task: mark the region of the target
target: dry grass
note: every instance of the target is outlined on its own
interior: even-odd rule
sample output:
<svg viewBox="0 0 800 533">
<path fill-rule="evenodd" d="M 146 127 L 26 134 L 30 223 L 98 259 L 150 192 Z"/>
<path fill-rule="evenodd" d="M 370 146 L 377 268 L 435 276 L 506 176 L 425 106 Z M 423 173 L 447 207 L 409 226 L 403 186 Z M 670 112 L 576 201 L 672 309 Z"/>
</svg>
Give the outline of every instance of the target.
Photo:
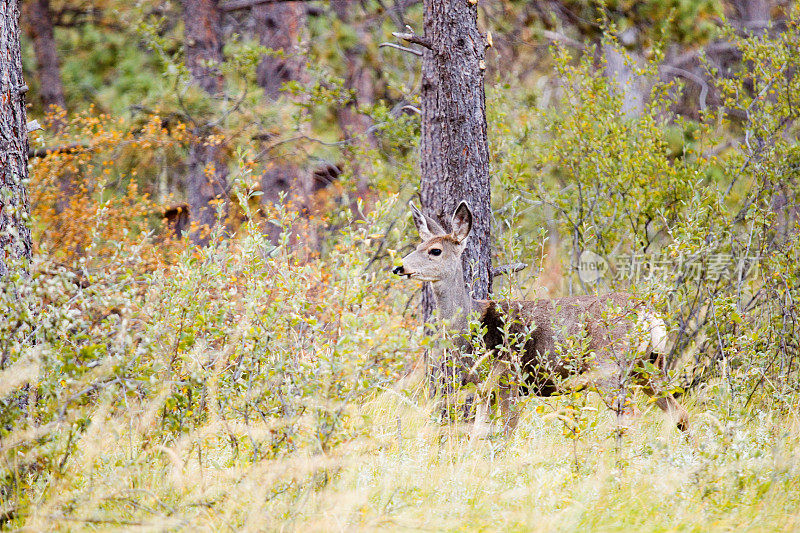
<svg viewBox="0 0 800 533">
<path fill-rule="evenodd" d="M 755 412 L 749 420 L 726 421 L 706 406 L 690 405 L 698 447 L 692 446 L 657 410 L 648 408 L 625 435 L 619 450 L 614 446 L 612 417 L 590 396 L 586 431 L 577 442 L 562 435 L 562 422 L 541 412 L 561 405 L 562 399 L 530 399 L 515 435 L 473 442 L 455 427 L 433 423 L 432 409 L 407 392 L 383 391 L 349 413 L 356 437 L 323 455 L 301 447 L 279 459 L 253 461 L 240 449 L 237 455 L 229 442 L 231 434 L 245 442 L 249 434 L 270 431 L 269 426 L 213 420 L 169 446 L 154 445 L 147 437 L 159 404 L 132 406 L 120 416 L 108 416 L 113 406 L 101 403 L 62 473 L 40 483 L 31 499 L 30 515 L 15 522 L 25 530 L 129 529 L 134 530 L 300 530 L 304 531 L 375 530 L 638 530 L 794 530 L 800 527 L 800 466 L 795 450 L 800 443 L 797 413 Z"/>
</svg>

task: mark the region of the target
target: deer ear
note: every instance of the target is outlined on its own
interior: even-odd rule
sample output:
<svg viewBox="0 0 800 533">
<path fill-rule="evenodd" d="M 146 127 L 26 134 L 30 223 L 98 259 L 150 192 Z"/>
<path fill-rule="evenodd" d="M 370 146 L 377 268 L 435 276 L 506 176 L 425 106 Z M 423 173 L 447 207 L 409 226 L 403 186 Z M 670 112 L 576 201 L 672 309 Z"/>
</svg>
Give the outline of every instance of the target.
<svg viewBox="0 0 800 533">
<path fill-rule="evenodd" d="M 410 205 L 412 213 L 412 217 L 422 240 L 428 240 L 438 235 L 444 235 L 446 233 L 437 222 L 430 217 L 424 215 L 416 205 L 412 203 Z"/>
<path fill-rule="evenodd" d="M 472 214 L 466 202 L 462 201 L 455 210 L 452 220 L 452 235 L 459 243 L 463 243 L 466 240 L 470 233 L 472 228 Z"/>
</svg>

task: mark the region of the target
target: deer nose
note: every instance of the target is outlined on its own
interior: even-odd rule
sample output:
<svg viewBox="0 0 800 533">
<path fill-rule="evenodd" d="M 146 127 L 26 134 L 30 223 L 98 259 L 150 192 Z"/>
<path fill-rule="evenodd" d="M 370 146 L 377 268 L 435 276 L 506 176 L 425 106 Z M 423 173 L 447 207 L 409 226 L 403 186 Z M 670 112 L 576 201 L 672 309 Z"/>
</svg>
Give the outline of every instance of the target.
<svg viewBox="0 0 800 533">
<path fill-rule="evenodd" d="M 403 275 L 404 273 L 404 269 L 402 265 L 396 267 L 392 270 L 393 274 L 398 275 Z"/>
</svg>

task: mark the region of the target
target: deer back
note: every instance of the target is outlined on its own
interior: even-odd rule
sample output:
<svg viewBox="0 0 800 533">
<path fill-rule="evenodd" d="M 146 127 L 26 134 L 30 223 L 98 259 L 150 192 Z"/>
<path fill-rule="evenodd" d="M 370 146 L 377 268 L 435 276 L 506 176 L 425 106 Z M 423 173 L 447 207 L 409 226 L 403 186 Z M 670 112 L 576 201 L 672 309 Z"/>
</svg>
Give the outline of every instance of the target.
<svg viewBox="0 0 800 533">
<path fill-rule="evenodd" d="M 486 329 L 482 339 L 486 349 L 503 358 L 512 358 L 511 365 L 519 365 L 529 392 L 542 396 L 553 394 L 558 389 L 557 383 L 569 376 L 587 371 L 591 365 L 608 365 L 612 356 L 611 351 L 615 342 L 624 338 L 632 326 L 637 305 L 629 295 L 613 293 L 608 295 L 567 297 L 552 300 L 510 301 L 479 301 L 481 325 Z"/>
</svg>

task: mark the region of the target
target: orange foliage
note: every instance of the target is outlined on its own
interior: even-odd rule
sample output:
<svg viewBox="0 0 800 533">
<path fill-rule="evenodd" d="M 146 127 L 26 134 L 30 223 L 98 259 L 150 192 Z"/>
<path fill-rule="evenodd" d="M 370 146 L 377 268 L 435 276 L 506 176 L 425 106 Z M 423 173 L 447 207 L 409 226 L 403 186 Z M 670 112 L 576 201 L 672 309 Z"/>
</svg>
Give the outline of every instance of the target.
<svg viewBox="0 0 800 533">
<path fill-rule="evenodd" d="M 161 220 L 165 208 L 153 200 L 153 180 L 139 179 L 137 169 L 148 168 L 154 156 L 182 150 L 186 137 L 184 124 L 166 126 L 158 115 L 149 116 L 145 122 L 131 124 L 108 115 L 96 115 L 90 110 L 66 121 L 64 116 L 51 117 L 51 123 L 58 119 L 65 126 L 61 130 L 42 138 L 33 138 L 31 144 L 34 149 L 29 184 L 35 245 L 38 251 L 45 249 L 58 260 L 69 263 L 81 255 L 92 261 L 103 262 L 120 246 L 142 254 L 137 263 L 150 269 L 169 260 L 179 243 L 163 237 L 164 225 Z M 44 140 L 47 148 L 35 147 Z"/>
</svg>

